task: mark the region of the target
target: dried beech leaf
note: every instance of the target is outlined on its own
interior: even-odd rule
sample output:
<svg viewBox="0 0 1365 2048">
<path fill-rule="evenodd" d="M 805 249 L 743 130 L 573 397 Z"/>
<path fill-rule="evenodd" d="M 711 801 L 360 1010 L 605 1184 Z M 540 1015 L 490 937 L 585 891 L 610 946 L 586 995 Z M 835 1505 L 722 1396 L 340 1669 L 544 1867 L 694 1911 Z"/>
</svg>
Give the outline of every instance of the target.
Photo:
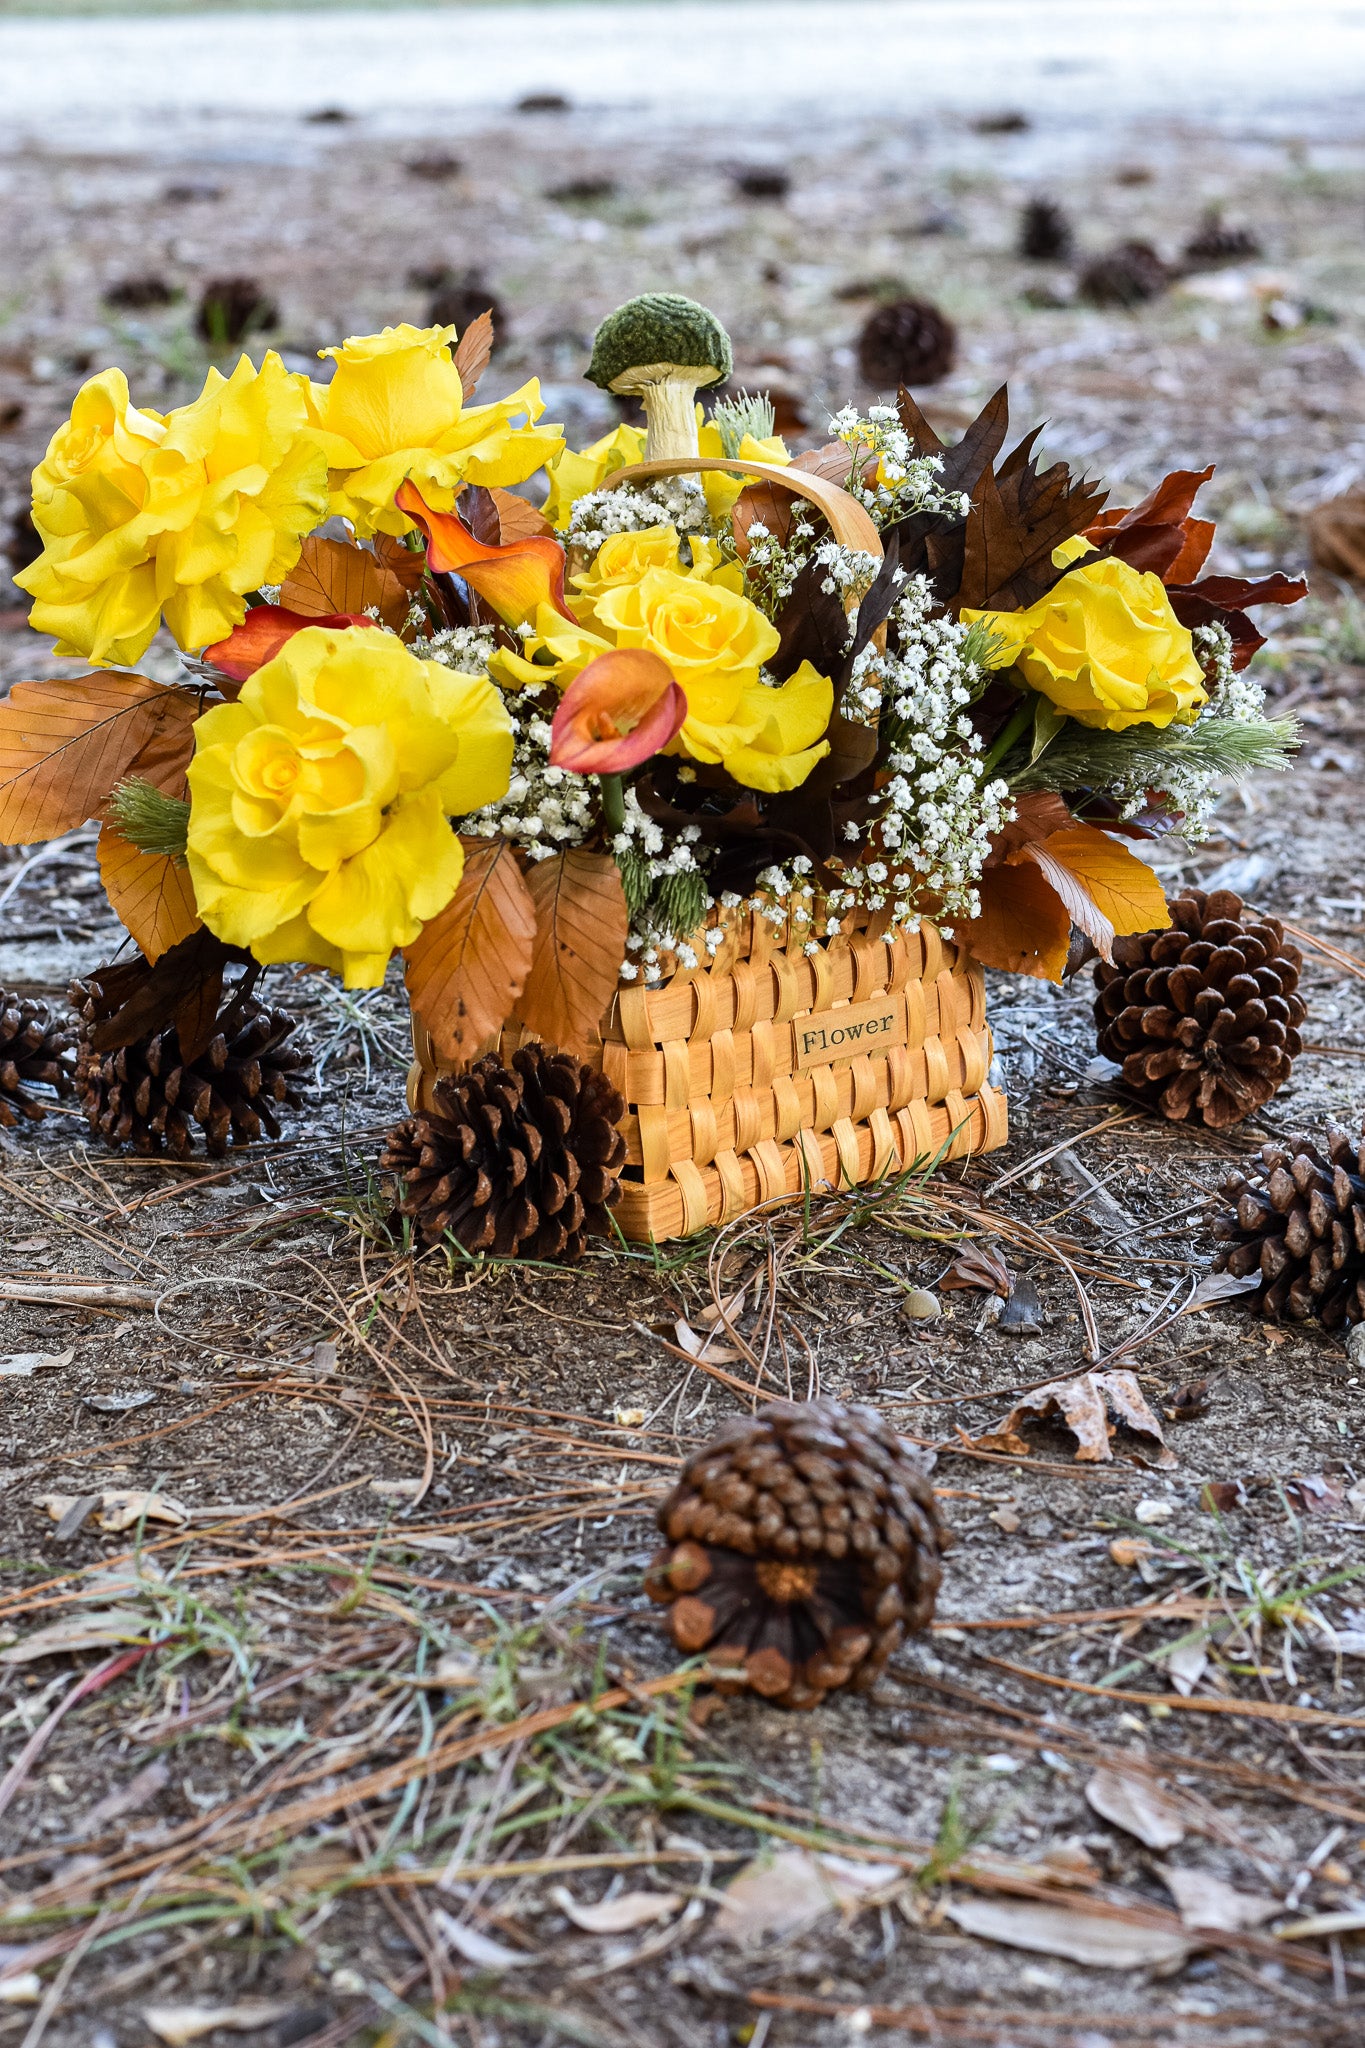
<svg viewBox="0 0 1365 2048">
<path fill-rule="evenodd" d="M 976 1448 L 1014 1457 L 1028 1457 L 1031 1447 L 1020 1431 L 1023 1422 L 1059 1418 L 1077 1438 L 1077 1462 L 1109 1462 L 1112 1458 L 1110 1415 L 1155 1446 L 1154 1463 L 1164 1469 L 1178 1463 L 1164 1442 L 1160 1422 L 1148 1405 L 1134 1375 L 1128 1371 L 1085 1372 L 1027 1392 L 995 1429 L 968 1441 Z"/>
<path fill-rule="evenodd" d="M 1010 1270 L 1000 1254 L 988 1248 L 968 1245 L 958 1252 L 939 1285 L 942 1290 L 982 1289 L 1008 1300 L 1014 1284 Z"/>
<path fill-rule="evenodd" d="M 457 340 L 454 352 L 454 363 L 460 378 L 463 399 L 467 403 L 492 355 L 494 343 L 494 326 L 491 310 L 485 310 L 472 319 Z"/>
<path fill-rule="evenodd" d="M 513 849 L 507 841 L 464 838 L 465 869 L 453 899 L 405 951 L 407 988 L 412 1005 L 445 1060 L 468 1062 L 505 1023 L 524 988 L 531 968 L 537 911 Z"/>
<path fill-rule="evenodd" d="M 357 544 L 312 535 L 304 540 L 299 559 L 280 590 L 280 606 L 309 618 L 324 618 L 342 614 L 360 615 L 376 608 L 383 622 L 396 630 L 405 623 L 409 605 L 408 591 L 393 570 L 380 561 L 375 554 Z"/>
<path fill-rule="evenodd" d="M 1032 841 L 1011 858 L 1011 863 L 1029 861 L 1035 865 L 1053 890 L 1066 911 L 1070 922 L 1092 943 L 1102 960 L 1112 964 L 1112 948 L 1115 932 L 1113 924 L 1098 908 L 1085 885 L 1069 866 L 1052 852 L 1052 840 Z"/>
<path fill-rule="evenodd" d="M 1163 888 L 1151 867 L 1092 824 L 1073 824 L 1036 845 L 1022 849 L 1018 858 L 1031 858 L 1052 878 L 1055 867 L 1067 873 L 1081 889 L 1111 933 L 1122 936 L 1168 928 L 1170 915 Z M 1099 940 L 1073 910 L 1073 920 L 1099 944 Z"/>
<path fill-rule="evenodd" d="M 1085 1797 L 1095 1812 L 1143 1842 L 1149 1848 L 1164 1849 L 1180 1843 L 1187 1832 L 1188 1810 L 1153 1778 L 1116 1767 L 1101 1766 L 1092 1774 L 1085 1787 Z"/>
<path fill-rule="evenodd" d="M 196 693 L 166 687 L 143 676 L 111 671 L 74 679 L 17 682 L 0 708 L 0 844 L 29 844 L 69 832 L 100 813 L 115 787 L 153 738 L 165 717 L 173 718 L 183 699 L 197 705 Z"/>
<path fill-rule="evenodd" d="M 98 844 L 98 860 L 101 879 L 113 910 L 147 959 L 153 964 L 173 946 L 192 935 L 201 925 L 188 867 L 166 855 L 150 854 L 140 851 L 109 823 L 103 825 Z"/>
<path fill-rule="evenodd" d="M 1010 1899 L 972 1899 L 957 1899 L 945 1905 L 944 1912 L 962 1931 L 1035 1953 L 1048 1954 L 1095 1968 L 1130 1969 L 1173 1965 L 1183 1960 L 1190 1948 L 1189 1938 L 1173 1921 L 1170 1927 L 1100 1915 L 1079 1905 Z"/>
<path fill-rule="evenodd" d="M 1045 840 L 1071 827 L 1076 821 L 1063 799 L 1051 791 L 1030 791 L 1012 798 L 1014 817 L 992 839 L 986 866 L 995 867 L 1032 842 Z"/>
<path fill-rule="evenodd" d="M 1045 876 L 1033 865 L 1004 865 L 984 870 L 978 884 L 981 906 L 979 917 L 958 925 L 955 936 L 984 965 L 1059 982 L 1069 954 L 1071 918 Z"/>
<path fill-rule="evenodd" d="M 522 1023 L 548 1043 L 588 1054 L 600 1040 L 600 1023 L 617 986 L 628 930 L 628 912 L 619 870 L 612 856 L 577 849 L 533 865 L 526 879 L 537 917 L 530 974 L 515 1011 Z"/>
<path fill-rule="evenodd" d="M 724 1899 L 711 1930 L 713 1940 L 746 1943 L 774 1937 L 789 1937 L 833 1911 L 856 1909 L 867 1895 L 886 1889 L 903 1876 L 898 1865 L 857 1862 L 834 1855 L 793 1848 L 746 1863 L 725 1889 Z"/>
<path fill-rule="evenodd" d="M 1209 1871 L 1200 1868 L 1157 1865 L 1158 1874 L 1175 1900 L 1183 1922 L 1190 1929 L 1209 1929 L 1232 1932 L 1254 1929 L 1283 1910 L 1281 1902 L 1269 1896 L 1241 1892 Z"/>
<path fill-rule="evenodd" d="M 374 536 L 371 544 L 382 567 L 394 576 L 410 596 L 419 588 L 425 571 L 425 553 L 407 547 L 402 538 L 380 533 Z"/>
<path fill-rule="evenodd" d="M 502 545 L 512 545 L 521 540 L 535 538 L 557 538 L 551 522 L 536 508 L 510 491 L 497 487 L 490 487 L 488 493 L 497 514 L 499 529 L 499 540 Z"/>
</svg>

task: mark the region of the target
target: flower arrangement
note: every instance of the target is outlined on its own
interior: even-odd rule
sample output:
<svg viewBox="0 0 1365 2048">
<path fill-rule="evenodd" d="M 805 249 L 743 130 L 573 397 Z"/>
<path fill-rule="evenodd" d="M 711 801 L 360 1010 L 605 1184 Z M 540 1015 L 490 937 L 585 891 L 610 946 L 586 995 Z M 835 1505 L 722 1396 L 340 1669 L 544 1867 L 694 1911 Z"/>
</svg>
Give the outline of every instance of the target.
<svg viewBox="0 0 1365 2048">
<path fill-rule="evenodd" d="M 103 884 L 152 972 L 136 1021 L 186 1005 L 223 963 L 310 962 L 370 988 L 401 953 L 414 1009 L 444 1060 L 468 1064 L 510 1019 L 554 1046 L 588 1053 L 617 989 L 705 965 L 737 915 L 769 917 L 814 954 L 857 912 L 889 931 L 931 920 L 986 964 L 1060 979 L 1075 927 L 1109 960 L 1114 940 L 1170 922 L 1160 884 L 1130 844 L 1175 829 L 1197 837 L 1222 779 L 1286 760 L 1293 727 L 1267 718 L 1246 664 L 1261 642 L 1246 607 L 1302 597 L 1301 582 L 1200 575 L 1214 532 L 1191 508 L 1210 471 L 1175 473 L 1132 509 L 1105 510 L 1103 490 L 1021 441 L 1009 454 L 1003 389 L 954 446 L 942 442 L 912 399 L 836 414 L 827 444 L 792 458 L 761 395 L 697 400 L 733 370 L 725 330 L 690 299 L 661 293 L 632 301 L 602 323 L 587 376 L 643 402 L 645 418 L 576 453 L 545 423 L 537 381 L 487 405 L 471 402 L 491 356 L 492 328 L 390 328 L 332 349 L 329 382 L 288 372 L 275 354 L 210 377 L 196 401 L 164 416 L 136 408 L 117 369 L 88 381 L 34 476 L 34 518 L 44 552 L 17 580 L 32 596 L 31 624 L 91 669 L 76 679 L 19 683 L 0 709 L 0 842 L 28 844 L 98 818 Z M 162 620 L 184 653 L 184 680 L 164 685 L 135 671 Z M 544 472 L 543 510 L 515 490 Z"/>
</svg>

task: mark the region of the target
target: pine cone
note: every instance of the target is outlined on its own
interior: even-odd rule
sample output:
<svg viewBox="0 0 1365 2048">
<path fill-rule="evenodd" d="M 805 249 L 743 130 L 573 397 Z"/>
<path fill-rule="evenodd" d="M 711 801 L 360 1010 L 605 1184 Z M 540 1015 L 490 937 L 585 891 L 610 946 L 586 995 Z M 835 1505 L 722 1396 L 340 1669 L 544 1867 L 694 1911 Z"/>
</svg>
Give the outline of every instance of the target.
<svg viewBox="0 0 1365 2048">
<path fill-rule="evenodd" d="M 652 1560 L 645 1587 L 653 1601 L 668 1605 L 668 1627 L 677 1647 L 690 1655 L 706 1649 L 714 1666 L 733 1667 L 737 1680 L 782 1705 L 809 1709 L 829 1690 L 870 1688 L 907 1632 L 925 1627 L 932 1615 L 940 1579 L 940 1554 L 947 1546 L 931 1487 L 914 1455 L 873 1408 L 822 1400 L 801 1404 L 780 1401 L 727 1426 L 689 1460 L 657 1517 L 669 1544 Z"/>
<path fill-rule="evenodd" d="M 1136 240 L 1122 242 L 1088 262 L 1082 270 L 1078 282 L 1078 294 L 1094 306 L 1128 308 L 1157 298 L 1168 286 L 1171 276 L 1168 266 L 1149 244 Z"/>
<path fill-rule="evenodd" d="M 278 1138 L 281 1127 L 273 1105 L 300 1103 L 299 1071 L 305 1064 L 304 1055 L 285 1044 L 298 1025 L 287 1013 L 267 1008 L 250 997 L 234 996 L 218 1015 L 215 1032 L 202 1054 L 188 1064 L 182 1061 L 175 1026 L 153 1032 L 114 1052 L 98 1053 L 91 1042 L 96 1027 L 119 1006 L 102 991 L 97 972 L 88 985 L 73 983 L 70 998 L 82 1015 L 76 1081 L 79 1098 L 92 1131 L 112 1147 L 131 1146 L 136 1153 L 185 1159 L 194 1153 L 198 1125 L 206 1152 L 213 1157 L 225 1157 L 230 1142 L 241 1146 L 266 1134 Z"/>
<path fill-rule="evenodd" d="M 1167 930 L 1114 940 L 1114 965 L 1096 964 L 1099 1052 L 1122 1063 L 1124 1083 L 1171 1120 L 1193 1119 L 1217 1130 L 1237 1122 L 1268 1102 L 1287 1078 L 1302 1045 L 1297 1028 L 1306 1015 L 1306 1004 L 1296 992 L 1302 955 L 1284 943 L 1283 928 L 1274 918 L 1245 914 L 1241 899 L 1230 891 L 1189 891 L 1171 903 L 1172 926 Z"/>
<path fill-rule="evenodd" d="M 72 1094 L 71 1066 L 67 1057 L 76 1039 L 72 1026 L 54 1021 L 45 1003 L 25 999 L 0 989 L 0 1128 L 16 1126 L 20 1116 L 36 1122 L 46 1114 L 45 1105 L 27 1092 L 26 1083 L 48 1083 L 62 1097 Z"/>
<path fill-rule="evenodd" d="M 1019 255 L 1026 260 L 1043 262 L 1064 260 L 1070 254 L 1074 238 L 1071 220 L 1063 208 L 1049 198 L 1035 197 L 1027 202 L 1020 216 L 1018 242 Z"/>
<path fill-rule="evenodd" d="M 1214 1219 L 1214 1234 L 1224 1242 L 1214 1258 L 1214 1268 L 1243 1278 L 1259 1271 L 1263 1286 L 1247 1303 L 1270 1319 L 1306 1320 L 1315 1314 L 1328 1330 L 1365 1321 L 1365 1134 L 1354 1137 L 1338 1124 L 1327 1124 L 1327 1158 L 1308 1141 L 1262 1146 L 1259 1177 L 1255 1182 L 1234 1171 L 1220 1189 L 1232 1207 Z"/>
<path fill-rule="evenodd" d="M 466 1251 L 571 1262 L 581 1257 L 587 1235 L 608 1233 L 607 1210 L 619 1200 L 626 1141 L 616 1126 L 626 1111 L 623 1098 L 599 1072 L 570 1055 L 530 1041 L 514 1054 L 510 1071 L 492 1053 L 476 1061 L 463 1076 L 444 1078 L 436 1087 L 437 1107 L 405 1121 L 390 1133 L 380 1162 L 404 1182 L 400 1213 L 413 1219 L 424 1243 L 436 1244 L 449 1232 Z"/>
<path fill-rule="evenodd" d="M 1260 257 L 1262 249 L 1257 237 L 1248 229 L 1225 226 L 1218 211 L 1214 209 L 1205 214 L 1199 233 L 1187 244 L 1183 252 L 1184 265 L 1191 270 L 1203 271 Z"/>
<path fill-rule="evenodd" d="M 956 354 L 957 337 L 954 325 L 933 303 L 913 298 L 903 298 L 877 308 L 868 316 L 857 342 L 860 374 L 866 383 L 880 390 L 895 390 L 901 387 L 936 383 L 952 370 Z"/>
<path fill-rule="evenodd" d="M 468 270 L 458 275 L 447 270 L 433 287 L 427 310 L 428 325 L 454 325 L 460 338 L 472 322 L 486 311 L 492 316 L 495 335 L 504 342 L 508 333 L 507 318 L 501 301 L 475 270 Z"/>
<path fill-rule="evenodd" d="M 278 306 L 255 279 L 241 275 L 209 280 L 201 293 L 196 314 L 196 328 L 199 335 L 213 347 L 233 346 L 262 332 L 276 330 L 280 324 Z"/>
</svg>

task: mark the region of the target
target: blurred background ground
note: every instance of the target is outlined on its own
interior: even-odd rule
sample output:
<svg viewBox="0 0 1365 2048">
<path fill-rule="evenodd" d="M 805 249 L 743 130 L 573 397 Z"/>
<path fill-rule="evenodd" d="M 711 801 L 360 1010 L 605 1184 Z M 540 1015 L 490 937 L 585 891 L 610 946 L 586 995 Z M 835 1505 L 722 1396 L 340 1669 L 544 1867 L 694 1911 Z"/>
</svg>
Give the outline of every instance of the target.
<svg viewBox="0 0 1365 2048">
<path fill-rule="evenodd" d="M 321 977 L 274 977 L 274 996 L 302 1013 L 314 1085 L 281 1143 L 195 1171 L 111 1159 L 68 1111 L 0 1139 L 0 1281 L 133 1286 L 156 1309 L 0 1303 L 0 1351 L 55 1361 L 0 1383 L 4 1573 L 0 1764 L 22 1768 L 0 1825 L 0 1978 L 37 1979 L 0 2017 L 0 2043 L 390 2041 L 811 2044 L 853 2038 L 1065 2042 L 1359 2040 L 1365 2001 L 1365 1809 L 1358 1691 L 1365 1599 L 1353 1583 L 1365 1523 L 1358 1374 L 1338 1339 L 1216 1308 L 1155 1335 L 1131 1360 L 1153 1405 L 1205 1378 L 1208 1408 L 1168 1428 L 1177 1467 L 1075 1467 L 1065 1431 L 1044 1433 L 1038 1463 L 990 1463 L 961 1450 L 1024 1386 L 1081 1366 L 1081 1302 L 1056 1261 L 1018 1249 L 1025 1225 L 1071 1242 L 1107 1350 L 1208 1265 L 1205 1196 L 1258 1143 L 1365 1107 L 1365 980 L 1310 949 L 1308 1051 L 1267 1113 L 1220 1139 L 1153 1124 L 1091 1077 L 1090 990 L 995 978 L 990 996 L 1013 1121 L 1009 1150 L 939 1178 L 939 1198 L 987 1201 L 1001 1224 L 984 1232 L 1040 1294 L 1034 1326 L 1004 1335 L 969 1293 L 915 1323 L 903 1300 L 943 1276 L 945 1212 L 893 1204 L 838 1237 L 784 1221 L 733 1244 L 718 1280 L 756 1344 L 771 1308 L 789 1345 L 772 1383 L 867 1398 L 940 1452 L 935 1478 L 957 1532 L 933 1644 L 909 1649 L 877 1693 L 800 1718 L 738 1700 L 698 1727 L 637 1691 L 674 1663 L 638 1592 L 656 1491 L 737 1396 L 687 1355 L 713 1303 L 708 1269 L 600 1248 L 576 1273 L 451 1272 L 388 1246 L 373 1161 L 401 1102 L 406 1018 L 400 988 L 345 999 Z M 211 358 L 193 316 L 211 279 L 250 278 L 275 318 L 247 336 L 302 369 L 344 334 L 437 315 L 442 291 L 500 311 L 490 388 L 536 374 L 575 445 L 611 427 L 615 411 L 580 375 L 595 321 L 633 291 L 672 286 L 712 304 L 735 337 L 739 382 L 779 394 L 793 446 L 822 440 L 827 408 L 862 399 L 854 341 L 876 303 L 910 292 L 936 301 L 960 330 L 956 369 L 916 395 L 947 438 L 1008 378 L 1015 422 L 1132 503 L 1171 466 L 1219 465 L 1200 506 L 1220 519 L 1214 570 L 1307 567 L 1306 517 L 1365 471 L 1365 144 L 1357 120 L 1365 11 L 1337 8 L 909 4 L 620 5 L 63 16 L 0 6 L 0 525 L 18 565 L 29 471 L 84 375 L 117 360 L 141 400 L 162 409 L 193 395 Z M 1351 955 L 1365 954 L 1359 813 L 1365 613 L 1351 589 L 1317 573 L 1308 605 L 1264 614 L 1259 674 L 1305 729 L 1294 777 L 1228 796 L 1209 844 L 1160 850 L 1167 882 L 1217 880 Z M 1015 1869 L 1072 1843 L 1084 1890 L 1175 1944 L 1119 1970 L 999 1943 L 952 1918 L 991 1886 L 941 1882 L 977 1835 Z M 51 863 L 0 867 L 0 985 L 51 998 L 118 943 L 80 834 Z M 749 1950 L 714 1938 L 715 1896 L 745 1856 L 794 1843 L 889 1859 L 871 1910 L 830 1910 Z M 1125 311 L 1075 298 L 1085 260 L 1135 238 L 1175 266 L 1211 210 L 1258 247 Z M 1180 1810 L 1161 1850 L 1086 1802 L 1095 1762 L 1143 1754 Z M 1268 1933 L 1182 1930 L 1160 1868 L 1174 1863 L 1274 1901 Z M 159 1644 L 21 1760 L 27 1738 L 109 1652 L 108 1611 L 125 1641 Z M 608 1939 L 572 1919 L 609 1888 L 673 1890 L 673 1918 Z M 55 664 L 0 583 L 0 689 Z M 1215 1610 L 1253 1622 L 1181 1691 L 1171 1648 Z M 1018 255 L 1020 209 L 1046 194 L 1075 222 L 1068 261 Z M 167 1495 L 180 1518 L 123 1534 L 99 1524 L 116 1490 Z M 472 1729 L 499 1745 L 423 1778 L 421 1758 Z M 568 1706 L 620 1682 L 618 1706 L 574 1721 Z M 68 1632 L 27 1659 L 35 1628 Z M 562 1729 L 524 1723 L 564 1704 Z"/>
</svg>

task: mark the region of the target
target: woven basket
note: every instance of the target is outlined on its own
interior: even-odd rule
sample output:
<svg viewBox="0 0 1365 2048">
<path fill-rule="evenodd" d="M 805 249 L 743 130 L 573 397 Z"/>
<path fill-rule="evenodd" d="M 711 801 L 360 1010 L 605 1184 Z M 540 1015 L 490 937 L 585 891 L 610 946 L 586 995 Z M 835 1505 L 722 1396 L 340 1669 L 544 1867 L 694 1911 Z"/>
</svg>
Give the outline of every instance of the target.
<svg viewBox="0 0 1365 2048">
<path fill-rule="evenodd" d="M 843 918 L 838 933 L 812 942 L 809 916 L 776 924 L 764 914 L 712 914 L 712 949 L 699 966 L 674 965 L 652 985 L 622 982 L 603 1021 L 596 1063 L 626 1099 L 624 1193 L 615 1216 L 626 1238 L 642 1242 L 686 1236 L 776 1198 L 833 1187 L 861 1185 L 920 1162 L 993 1150 L 1007 1138 L 1006 1098 L 986 1081 L 992 1051 L 982 969 L 927 922 L 916 933 L 878 932 L 864 910 Z M 770 480 L 818 505 L 841 544 L 880 554 L 878 530 L 857 500 L 817 475 L 755 463 L 680 457 L 655 460 L 618 472 L 617 482 L 712 468 Z M 429 1107 L 444 1065 L 416 1016 L 408 1095 L 413 1110 Z M 512 1023 L 490 1048 L 507 1060 L 530 1033 Z"/>
</svg>

